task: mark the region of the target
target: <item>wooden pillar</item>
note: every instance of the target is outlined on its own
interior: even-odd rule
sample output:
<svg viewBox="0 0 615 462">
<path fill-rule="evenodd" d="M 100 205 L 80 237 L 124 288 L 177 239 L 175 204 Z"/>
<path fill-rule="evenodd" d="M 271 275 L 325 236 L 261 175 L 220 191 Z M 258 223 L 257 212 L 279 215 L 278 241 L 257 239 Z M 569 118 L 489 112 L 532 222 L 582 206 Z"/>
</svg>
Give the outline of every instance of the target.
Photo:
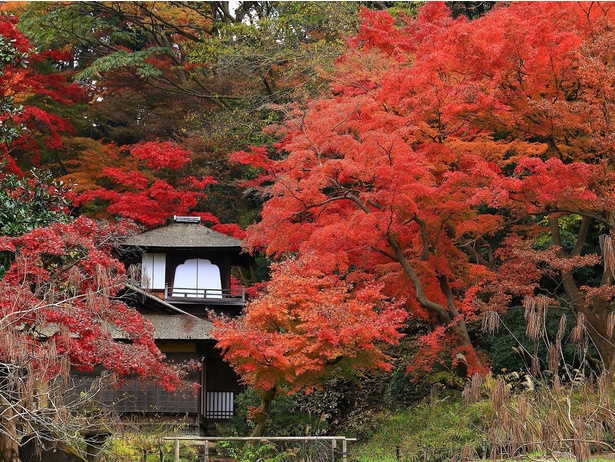
<svg viewBox="0 0 615 462">
<path fill-rule="evenodd" d="M 207 355 L 204 355 L 202 362 L 201 369 L 200 385 L 201 385 L 199 392 L 199 423 L 203 423 L 206 419 L 207 411 Z"/>
</svg>

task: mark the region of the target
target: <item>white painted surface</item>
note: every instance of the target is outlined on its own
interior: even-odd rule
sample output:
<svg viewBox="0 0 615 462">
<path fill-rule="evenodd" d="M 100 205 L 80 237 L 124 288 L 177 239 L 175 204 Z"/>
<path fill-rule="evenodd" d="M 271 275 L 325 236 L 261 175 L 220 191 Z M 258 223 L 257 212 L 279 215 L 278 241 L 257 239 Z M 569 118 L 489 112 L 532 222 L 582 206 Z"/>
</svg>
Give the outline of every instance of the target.
<svg viewBox="0 0 615 462">
<path fill-rule="evenodd" d="M 144 253 L 142 257 L 142 287 L 149 289 L 165 289 L 166 258 L 166 254 L 162 253 Z"/>
<path fill-rule="evenodd" d="M 222 298 L 222 292 L 220 271 L 218 266 L 211 263 L 211 261 L 206 259 L 190 259 L 176 268 L 173 286 L 173 296 L 180 296 L 204 298 Z"/>
</svg>

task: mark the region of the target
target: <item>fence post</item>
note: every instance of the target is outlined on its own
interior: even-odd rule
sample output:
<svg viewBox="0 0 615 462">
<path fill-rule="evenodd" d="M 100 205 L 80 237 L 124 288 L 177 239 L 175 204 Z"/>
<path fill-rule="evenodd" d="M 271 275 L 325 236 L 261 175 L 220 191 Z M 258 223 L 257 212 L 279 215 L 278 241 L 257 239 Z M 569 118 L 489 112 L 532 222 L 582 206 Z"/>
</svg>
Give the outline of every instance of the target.
<svg viewBox="0 0 615 462">
<path fill-rule="evenodd" d="M 347 460 L 347 441 L 345 437 L 342 441 L 342 458 L 344 462 L 348 461 Z"/>
<path fill-rule="evenodd" d="M 204 462 L 209 462 L 209 440 L 205 440 L 204 457 Z"/>
<path fill-rule="evenodd" d="M 174 458 L 175 462 L 180 462 L 180 441 L 179 439 L 175 439 L 175 453 Z"/>
<path fill-rule="evenodd" d="M 336 457 L 335 457 L 337 445 L 337 442 L 334 438 L 332 441 L 332 462 L 335 462 Z"/>
</svg>

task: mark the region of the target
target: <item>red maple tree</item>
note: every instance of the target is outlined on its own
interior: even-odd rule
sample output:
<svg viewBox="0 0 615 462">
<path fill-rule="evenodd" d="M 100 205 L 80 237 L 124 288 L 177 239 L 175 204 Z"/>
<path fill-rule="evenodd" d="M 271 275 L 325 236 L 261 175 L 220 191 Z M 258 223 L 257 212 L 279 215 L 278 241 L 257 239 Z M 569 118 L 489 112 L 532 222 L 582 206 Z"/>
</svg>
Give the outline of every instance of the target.
<svg viewBox="0 0 615 462">
<path fill-rule="evenodd" d="M 171 392 L 180 384 L 179 370 L 163 363 L 163 356 L 155 345 L 152 326 L 138 313 L 117 297 L 127 279 L 125 266 L 110 255 L 113 247 L 131 228 L 121 223 L 113 225 L 81 217 L 69 223 L 55 223 L 15 237 L 0 236 L 0 251 L 12 253 L 14 258 L 0 282 L 0 364 L 3 383 L 0 393 L 3 411 L 0 415 L 0 454 L 4 461 L 16 457 L 20 425 L 53 438 L 61 438 L 48 428 L 38 428 L 44 421 L 36 418 L 37 412 L 44 412 L 45 405 L 34 398 L 41 384 L 67 377 L 73 367 L 84 370 L 91 370 L 98 365 L 119 377 L 135 376 L 156 381 Z"/>
<path fill-rule="evenodd" d="M 349 43 L 349 51 L 338 60 L 331 94 L 312 102 L 307 109 L 290 114 L 274 161 L 260 148 L 234 154 L 233 160 L 262 169 L 262 192 L 267 198 L 261 222 L 248 229 L 248 245 L 278 259 L 289 253 L 314 255 L 323 269 L 353 282 L 380 280 L 385 295 L 405 298 L 409 313 L 431 323 L 433 330 L 422 342 L 413 367 L 432 365 L 444 355 L 467 364 L 469 373 L 484 372 L 487 366 L 476 350 L 467 325 L 487 312 L 502 311 L 512 302 L 545 297 L 574 314 L 597 346 L 604 369 L 615 371 L 614 321 L 608 305 L 612 295 L 613 170 L 611 153 L 613 94 L 613 10 L 600 4 L 555 4 L 547 2 L 500 5 L 478 20 L 453 19 L 442 3 L 425 4 L 416 19 L 391 17 L 387 12 L 364 12 L 362 29 Z M 599 234 L 606 269 L 596 283 L 582 280 L 576 269 L 582 266 L 596 272 Z M 560 286 L 544 285 L 545 276 L 559 278 Z"/>
<path fill-rule="evenodd" d="M 85 94 L 80 86 L 69 81 L 69 76 L 54 69 L 54 65 L 71 60 L 70 54 L 59 50 L 34 51 L 26 37 L 16 28 L 17 18 L 3 13 L 0 17 L 0 96 L 2 103 L 0 110 L 0 120 L 2 127 L 0 134 L 0 160 L 12 173 L 21 174 L 20 166 L 39 166 L 42 152 L 62 149 L 62 135 L 75 133 L 70 120 L 62 115 L 61 107 L 85 102 Z"/>
<path fill-rule="evenodd" d="M 158 226 L 174 215 L 198 215 L 212 224 L 215 229 L 234 235 L 241 236 L 241 232 L 238 226 L 221 225 L 216 217 L 210 213 L 196 212 L 199 200 L 206 197 L 208 186 L 218 183 L 210 176 L 199 178 L 186 174 L 185 167 L 191 160 L 191 153 L 176 143 L 165 141 L 150 141 L 123 148 L 113 145 L 102 145 L 98 143 L 90 148 L 91 142 L 81 141 L 89 147 L 80 151 L 70 164 L 72 172 L 62 178 L 66 181 L 77 181 L 74 198 L 75 205 L 84 205 L 87 212 L 96 215 L 128 218 L 148 227 Z"/>
</svg>

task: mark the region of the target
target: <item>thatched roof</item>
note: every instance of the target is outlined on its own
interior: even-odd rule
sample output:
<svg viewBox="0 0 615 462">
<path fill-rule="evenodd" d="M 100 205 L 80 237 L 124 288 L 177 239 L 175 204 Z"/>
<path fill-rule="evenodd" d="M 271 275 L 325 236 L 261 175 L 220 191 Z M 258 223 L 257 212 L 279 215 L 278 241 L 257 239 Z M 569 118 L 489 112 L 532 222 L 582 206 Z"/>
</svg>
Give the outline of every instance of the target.
<svg viewBox="0 0 615 462">
<path fill-rule="evenodd" d="M 210 321 L 192 316 L 184 315 L 175 315 L 149 314 L 144 316 L 147 320 L 151 322 L 155 330 L 155 338 L 158 340 L 207 340 L 212 339 L 211 330 L 213 325 Z"/>
<path fill-rule="evenodd" d="M 123 245 L 147 248 L 153 247 L 166 248 L 235 248 L 239 250 L 241 247 L 241 241 L 226 235 L 217 232 L 198 223 L 179 223 L 175 222 L 168 225 L 128 238 Z"/>
<path fill-rule="evenodd" d="M 183 315 L 146 314 L 142 316 L 152 323 L 155 331 L 154 335 L 157 340 L 212 340 L 211 331 L 213 324 L 208 320 L 187 314 Z M 37 333 L 43 338 L 48 338 L 58 332 L 58 327 L 55 323 L 44 327 L 37 327 Z M 107 322 L 106 327 L 114 339 L 124 339 L 128 338 L 126 332 Z M 18 331 L 26 327 L 24 326 L 17 326 Z M 76 334 L 71 334 L 71 337 L 76 337 Z"/>
</svg>

